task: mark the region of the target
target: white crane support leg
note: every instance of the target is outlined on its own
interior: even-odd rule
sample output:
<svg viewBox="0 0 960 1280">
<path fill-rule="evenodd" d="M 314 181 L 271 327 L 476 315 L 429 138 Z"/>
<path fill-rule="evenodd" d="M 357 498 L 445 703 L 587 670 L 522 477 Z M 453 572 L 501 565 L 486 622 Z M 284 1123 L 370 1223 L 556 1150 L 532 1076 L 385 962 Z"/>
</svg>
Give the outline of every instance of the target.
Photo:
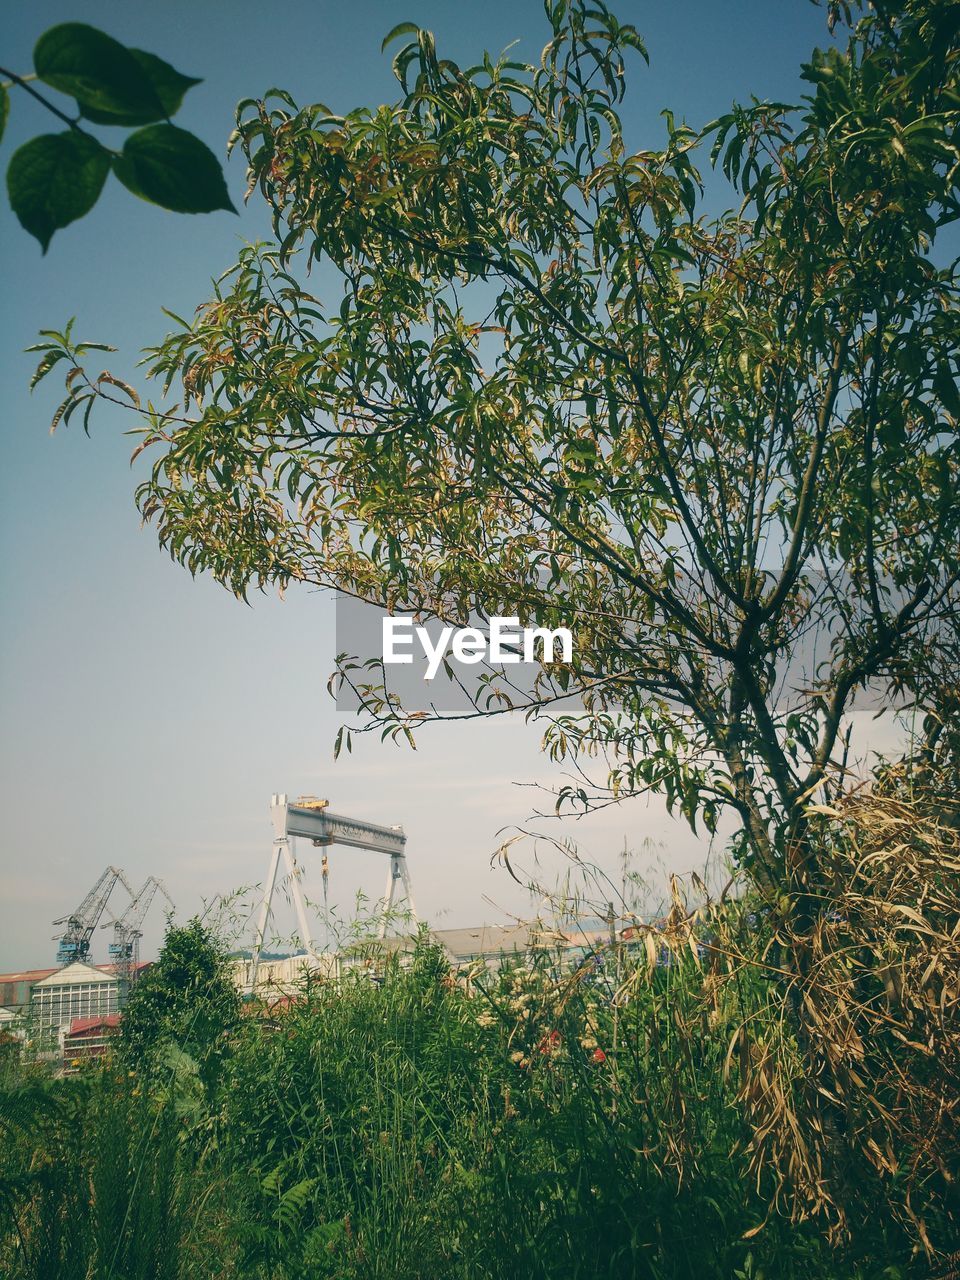
<svg viewBox="0 0 960 1280">
<path fill-rule="evenodd" d="M 402 855 L 391 855 L 386 889 L 383 901 L 378 937 L 381 941 L 385 938 L 389 918 L 396 896 L 396 887 L 398 880 L 402 882 L 407 908 L 415 920 L 416 914 L 406 857 Z"/>
<path fill-rule="evenodd" d="M 381 918 L 377 937 L 381 941 L 385 938 L 389 914 L 391 910 L 394 898 L 396 881 L 398 874 L 397 864 L 399 860 L 395 857 L 391 857 L 388 869 L 385 893 L 382 901 Z"/>
<path fill-rule="evenodd" d="M 411 881 L 406 856 L 399 859 L 401 871 L 401 876 L 404 887 L 407 904 L 410 914 L 415 921 L 418 919 L 412 891 Z"/>
<path fill-rule="evenodd" d="M 256 933 L 251 968 L 250 986 L 251 992 L 255 990 L 257 976 L 266 929 L 271 915 L 272 902 L 281 855 L 286 843 L 286 837 L 274 840 L 271 858 Z"/>
<path fill-rule="evenodd" d="M 301 884 L 301 871 L 297 864 L 291 848 L 291 842 L 287 839 L 284 843 L 284 856 L 290 879 L 293 899 L 299 925 L 301 941 L 307 952 L 313 959 L 317 958 L 306 914 L 306 906 Z"/>
</svg>

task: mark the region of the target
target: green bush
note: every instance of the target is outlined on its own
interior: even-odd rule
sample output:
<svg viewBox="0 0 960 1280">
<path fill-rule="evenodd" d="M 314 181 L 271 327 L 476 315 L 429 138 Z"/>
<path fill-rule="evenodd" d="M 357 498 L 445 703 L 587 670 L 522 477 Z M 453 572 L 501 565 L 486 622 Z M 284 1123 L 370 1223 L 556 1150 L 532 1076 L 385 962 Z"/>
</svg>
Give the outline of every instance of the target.
<svg viewBox="0 0 960 1280">
<path fill-rule="evenodd" d="M 571 973 L 545 954 L 532 966 L 453 979 L 441 954 L 421 938 L 409 960 L 384 959 L 378 977 L 357 971 L 336 982 L 313 979 L 292 1002 L 259 1006 L 188 1043 L 200 1054 L 216 1044 L 216 1071 L 204 1082 L 195 1058 L 166 1035 L 147 1049 L 150 1071 L 105 1069 L 45 1084 L 9 1071 L 0 1105 L 10 1137 L 0 1156 L 0 1273 L 14 1280 L 229 1277 L 241 1280 L 581 1280 L 634 1276 L 660 1280 L 791 1280 L 891 1280 L 930 1273 L 883 1204 L 879 1183 L 864 1180 L 858 1194 L 874 1207 L 844 1240 L 830 1240 L 818 1221 L 793 1221 L 765 1177 L 750 1171 L 755 1136 L 742 1105 L 737 1031 L 745 1020 L 762 1026 L 779 1008 L 775 989 L 753 969 L 718 987 L 711 969 L 686 949 L 660 965 L 645 951 Z M 175 1025 L 195 1035 L 191 1019 Z"/>
</svg>

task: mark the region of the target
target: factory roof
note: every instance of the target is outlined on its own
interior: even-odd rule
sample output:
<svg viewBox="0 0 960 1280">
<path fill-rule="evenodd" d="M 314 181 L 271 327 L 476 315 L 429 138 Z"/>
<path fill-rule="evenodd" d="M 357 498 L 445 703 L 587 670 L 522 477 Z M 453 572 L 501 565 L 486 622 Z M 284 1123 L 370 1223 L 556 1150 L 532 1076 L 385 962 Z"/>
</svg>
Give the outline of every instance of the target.
<svg viewBox="0 0 960 1280">
<path fill-rule="evenodd" d="M 513 925 L 484 925 L 472 927 L 432 930 L 432 937 L 450 952 L 454 957 L 522 952 L 534 945 L 535 929 L 531 924 L 522 923 Z"/>
<path fill-rule="evenodd" d="M 117 981 L 114 975 L 83 961 L 75 961 L 58 970 L 54 971 L 40 981 L 34 984 L 34 989 L 95 983 L 101 982 L 108 983 Z"/>
<path fill-rule="evenodd" d="M 25 982 L 34 985 L 56 974 L 63 973 L 66 969 L 62 966 L 5 973 L 0 973 L 0 984 L 17 983 Z M 111 963 L 93 965 L 88 961 L 84 962 L 72 962 L 83 964 L 109 976 L 115 975 L 118 965 Z M 138 961 L 135 967 L 137 973 L 151 965 L 152 961 Z"/>
<path fill-rule="evenodd" d="M 83 1035 L 94 1029 L 114 1029 L 119 1026 L 120 1018 L 119 1012 L 88 1017 L 75 1018 L 71 1021 L 68 1034 L 72 1036 Z"/>
<path fill-rule="evenodd" d="M 506 925 L 483 925 L 468 927 L 430 930 L 430 940 L 443 948 L 452 959 L 462 961 L 469 958 L 516 954 L 538 949 L 567 951 L 578 949 L 591 950 L 605 946 L 608 938 L 608 930 L 558 929 L 541 922 L 520 922 Z M 382 940 L 356 944 L 347 951 L 361 952 L 369 948 L 392 953 L 411 950 L 416 944 L 416 938 L 412 935 L 388 937 Z"/>
<path fill-rule="evenodd" d="M 4 973 L 0 973 L 0 984 L 26 982 L 35 983 L 58 971 L 54 968 L 41 969 Z"/>
</svg>

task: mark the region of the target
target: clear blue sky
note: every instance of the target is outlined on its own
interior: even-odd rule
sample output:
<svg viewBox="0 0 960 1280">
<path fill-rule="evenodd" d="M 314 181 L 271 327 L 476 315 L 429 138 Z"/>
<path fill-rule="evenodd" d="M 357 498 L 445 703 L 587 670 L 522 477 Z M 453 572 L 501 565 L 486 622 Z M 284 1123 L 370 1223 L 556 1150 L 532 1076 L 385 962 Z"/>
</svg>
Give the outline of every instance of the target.
<svg viewBox="0 0 960 1280">
<path fill-rule="evenodd" d="M 26 394 L 33 359 L 21 353 L 39 331 L 76 315 L 79 333 L 119 345 L 109 365 L 130 373 L 140 347 L 163 335 L 162 305 L 185 315 L 208 295 L 210 279 L 231 264 L 241 241 L 268 233 L 266 218 L 255 204 L 239 216 L 178 217 L 139 202 L 111 181 L 92 215 L 56 235 L 46 258 L 5 207 L 0 212 L 3 261 L 3 465 L 0 473 L 2 788 L 0 822 L 0 970 L 54 963 L 50 921 L 73 907 L 107 862 L 120 863 L 137 883 L 151 872 L 164 876 L 183 916 L 198 909 L 203 899 L 262 878 L 271 836 L 268 807 L 272 790 L 316 792 L 356 816 L 405 825 L 420 913 L 439 923 L 468 924 L 527 903 L 506 874 L 489 869 L 497 831 L 528 816 L 536 797 L 513 783 L 552 779 L 537 750 L 539 731 L 511 723 L 426 729 L 416 754 L 365 741 L 352 756 L 333 763 L 332 742 L 339 720 L 324 688 L 333 662 L 332 606 L 315 593 L 257 600 L 251 609 L 168 561 L 138 522 L 124 417 L 101 412 L 91 441 L 78 428 L 48 436 L 56 388 Z M 190 92 L 178 119 L 222 156 L 236 101 L 279 84 L 301 101 L 322 100 L 337 110 L 393 100 L 397 93 L 380 37 L 407 18 L 434 30 L 442 53 L 466 64 L 517 40 L 516 57 L 536 59 L 547 33 L 538 0 L 325 3 L 178 2 L 149 6 L 102 0 L 96 5 L 8 6 L 0 46 L 0 64 L 25 71 L 40 31 L 60 20 L 92 21 L 126 43 L 155 52 L 205 82 Z M 620 17 L 634 21 L 648 43 L 652 66 L 632 65 L 626 136 L 638 147 L 660 141 L 663 106 L 699 125 L 750 94 L 795 100 L 800 63 L 826 38 L 824 12 L 804 0 L 673 0 L 668 4 L 621 3 Z M 701 864 L 705 850 L 656 806 L 633 804 L 566 830 L 596 862 L 613 870 L 625 837 L 636 850 L 646 837 L 662 843 L 669 867 Z M 358 886 L 379 894 L 384 870 L 374 856 L 334 851 L 331 889 L 344 908 Z M 4 167 L 17 143 L 57 124 L 16 91 L 2 153 Z M 226 171 L 238 207 L 245 181 L 239 156 Z M 156 919 L 146 938 L 148 950 L 160 933 Z"/>
</svg>

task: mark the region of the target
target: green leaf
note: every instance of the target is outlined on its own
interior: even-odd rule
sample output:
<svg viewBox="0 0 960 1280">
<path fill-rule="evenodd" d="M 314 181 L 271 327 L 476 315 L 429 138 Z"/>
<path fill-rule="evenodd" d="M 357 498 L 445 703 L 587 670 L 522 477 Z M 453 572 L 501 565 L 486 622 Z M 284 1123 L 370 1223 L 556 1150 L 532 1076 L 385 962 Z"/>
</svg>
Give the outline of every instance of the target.
<svg viewBox="0 0 960 1280">
<path fill-rule="evenodd" d="M 933 389 L 946 410 L 954 420 L 960 421 L 960 394 L 957 389 L 957 385 L 948 362 L 938 367 L 933 379 Z"/>
<path fill-rule="evenodd" d="M 40 136 L 21 146 L 12 156 L 7 173 L 7 184 L 10 203 L 22 226 L 39 241 L 45 253 L 54 232 L 86 214 L 95 204 L 109 170 L 110 158 L 106 149 L 96 140 L 75 131 Z"/>
<path fill-rule="evenodd" d="M 415 22 L 406 21 L 398 24 L 384 37 L 381 46 L 381 53 L 385 50 L 392 41 L 402 35 L 408 34 L 415 35 L 419 35 L 420 29 Z"/>
<path fill-rule="evenodd" d="M 4 86 L 0 85 L 0 140 L 2 140 L 9 112 L 9 95 L 7 90 Z"/>
<path fill-rule="evenodd" d="M 208 147 L 191 133 L 169 124 L 158 124 L 139 130 L 126 140 L 122 154 L 113 161 L 114 172 L 123 185 L 135 194 L 166 209 L 183 213 L 211 212 L 220 208 L 236 212 L 229 197 L 220 164 Z"/>
<path fill-rule="evenodd" d="M 150 84 L 162 108 L 162 115 L 170 117 L 181 107 L 185 93 L 195 85 L 201 83 L 200 79 L 183 75 L 162 59 L 148 52 L 132 48 L 128 51 L 139 65 Z M 158 119 L 156 111 L 114 111 L 81 105 L 81 111 L 84 117 L 95 123 L 117 126 L 145 125 Z"/>
<path fill-rule="evenodd" d="M 48 349 L 41 359 L 29 383 L 29 390 L 32 391 L 35 387 L 50 371 L 59 361 L 68 357 L 68 352 L 61 349 Z"/>
<path fill-rule="evenodd" d="M 138 123 L 164 118 L 166 111 L 145 69 L 129 49 L 97 29 L 81 23 L 66 23 L 55 26 L 42 35 L 35 46 L 34 63 L 38 77 L 47 84 L 76 98 L 81 109 L 117 114 L 136 114 Z"/>
</svg>

